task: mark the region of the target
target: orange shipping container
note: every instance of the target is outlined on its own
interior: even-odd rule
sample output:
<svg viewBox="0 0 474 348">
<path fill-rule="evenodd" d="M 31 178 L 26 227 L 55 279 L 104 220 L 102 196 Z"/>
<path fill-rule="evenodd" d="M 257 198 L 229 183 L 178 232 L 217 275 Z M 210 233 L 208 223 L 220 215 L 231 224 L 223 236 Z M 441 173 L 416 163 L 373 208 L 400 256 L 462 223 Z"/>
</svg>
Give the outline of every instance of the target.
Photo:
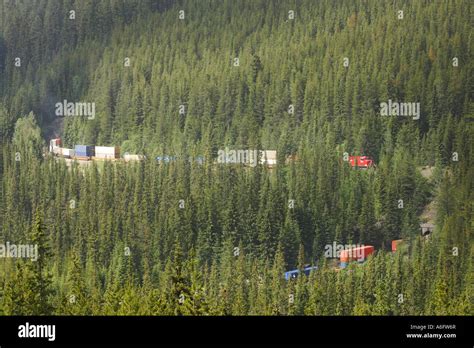
<svg viewBox="0 0 474 348">
<path fill-rule="evenodd" d="M 403 242 L 403 239 L 398 239 L 400 240 L 393 240 L 391 244 L 392 250 L 392 252 L 395 252 L 397 250 L 397 246 Z"/>
<path fill-rule="evenodd" d="M 363 261 L 371 254 L 375 251 L 373 246 L 363 246 L 361 247 L 354 248 L 352 249 L 348 249 L 341 251 L 340 256 L 340 261 L 343 262 L 347 262 L 352 260 Z"/>
</svg>

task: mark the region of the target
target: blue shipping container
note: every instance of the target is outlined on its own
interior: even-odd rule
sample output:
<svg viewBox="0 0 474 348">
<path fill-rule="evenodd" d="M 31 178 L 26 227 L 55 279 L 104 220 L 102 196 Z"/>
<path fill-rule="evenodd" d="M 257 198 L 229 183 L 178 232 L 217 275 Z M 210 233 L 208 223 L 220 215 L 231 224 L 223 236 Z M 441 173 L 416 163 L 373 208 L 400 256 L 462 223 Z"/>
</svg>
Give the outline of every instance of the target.
<svg viewBox="0 0 474 348">
<path fill-rule="evenodd" d="M 300 271 L 298 270 L 291 270 L 293 271 L 289 271 L 285 272 L 285 279 L 288 280 L 294 278 L 295 278 L 299 275 Z M 307 276 L 309 276 L 312 270 L 315 270 L 319 268 L 316 266 L 308 266 L 303 269 L 303 273 Z"/>
<path fill-rule="evenodd" d="M 91 157 L 89 156 L 94 156 L 95 153 L 94 148 L 93 146 L 83 145 L 75 145 L 75 155 L 78 156 L 86 156 Z"/>
<path fill-rule="evenodd" d="M 157 156 L 156 159 L 159 162 L 169 163 L 170 161 L 174 161 L 178 158 L 175 156 L 171 156 L 166 155 L 162 156 Z"/>
</svg>

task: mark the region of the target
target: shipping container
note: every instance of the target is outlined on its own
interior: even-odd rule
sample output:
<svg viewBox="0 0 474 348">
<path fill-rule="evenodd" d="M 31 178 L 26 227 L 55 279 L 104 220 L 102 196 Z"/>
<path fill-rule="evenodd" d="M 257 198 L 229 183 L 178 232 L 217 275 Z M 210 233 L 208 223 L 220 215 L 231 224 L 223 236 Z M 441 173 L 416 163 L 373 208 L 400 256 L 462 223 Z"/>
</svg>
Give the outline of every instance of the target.
<svg viewBox="0 0 474 348">
<path fill-rule="evenodd" d="M 295 278 L 299 275 L 300 271 L 301 270 L 295 269 L 297 270 L 287 271 L 284 275 L 286 280 L 293 279 L 291 278 Z M 307 276 L 309 276 L 313 270 L 317 270 L 318 267 L 316 266 L 307 266 L 303 269 L 303 273 Z"/>
<path fill-rule="evenodd" d="M 368 168 L 372 166 L 373 166 L 374 163 L 371 157 L 367 156 L 349 156 L 349 162 L 352 167 L 357 168 Z"/>
<path fill-rule="evenodd" d="M 260 164 L 265 164 L 271 166 L 276 165 L 277 161 L 277 151 L 275 150 L 264 150 L 259 152 L 261 157 L 260 160 Z"/>
<path fill-rule="evenodd" d="M 172 161 L 176 161 L 177 159 L 177 157 L 175 156 L 171 156 L 165 155 L 163 156 L 157 156 L 156 159 L 159 162 L 168 163 Z"/>
<path fill-rule="evenodd" d="M 90 157 L 94 156 L 94 146 L 84 145 L 75 145 L 75 156 L 78 157 Z"/>
<path fill-rule="evenodd" d="M 74 149 L 62 148 L 61 147 L 62 152 L 62 156 L 65 157 L 70 158 L 74 157 L 75 153 Z"/>
<path fill-rule="evenodd" d="M 62 154 L 62 148 L 60 147 L 54 146 L 56 147 L 52 147 L 52 150 L 50 150 L 53 154 L 57 156 L 61 156 Z"/>
<path fill-rule="evenodd" d="M 374 247 L 372 246 L 361 246 L 363 247 L 359 247 L 350 249 L 342 250 L 340 254 L 340 258 L 341 264 L 346 263 L 350 261 L 356 261 L 363 262 L 368 256 L 374 252 Z"/>
<path fill-rule="evenodd" d="M 118 146 L 114 147 L 96 146 L 95 147 L 95 157 L 97 158 L 110 159 L 120 158 L 120 149 Z"/>
<path fill-rule="evenodd" d="M 391 243 L 392 252 L 395 252 L 397 250 L 397 246 L 402 242 L 404 241 L 401 239 L 399 240 L 393 240 Z"/>
<path fill-rule="evenodd" d="M 293 163 L 299 161 L 299 156 L 295 154 L 291 155 L 288 155 L 286 158 L 285 163 L 288 164 Z"/>
<path fill-rule="evenodd" d="M 57 139 L 52 139 L 50 140 L 49 151 L 55 153 L 54 150 L 56 148 L 60 147 L 61 143 L 61 139 L 59 138 L 55 138 Z"/>
<path fill-rule="evenodd" d="M 145 159 L 145 156 L 143 155 L 129 154 L 125 154 L 123 157 L 125 161 L 140 161 Z"/>
<path fill-rule="evenodd" d="M 194 162 L 200 165 L 204 164 L 205 160 L 206 159 L 202 156 L 198 156 L 194 157 L 189 155 L 188 160 L 190 163 Z"/>
</svg>

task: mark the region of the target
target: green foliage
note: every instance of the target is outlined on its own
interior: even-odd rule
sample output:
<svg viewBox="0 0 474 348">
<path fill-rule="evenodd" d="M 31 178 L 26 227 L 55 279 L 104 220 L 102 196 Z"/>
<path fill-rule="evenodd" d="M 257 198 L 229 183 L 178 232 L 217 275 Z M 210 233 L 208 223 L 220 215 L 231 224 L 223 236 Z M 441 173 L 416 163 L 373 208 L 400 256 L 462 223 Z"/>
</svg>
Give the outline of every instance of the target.
<svg viewBox="0 0 474 348">
<path fill-rule="evenodd" d="M 391 5 L 375 0 L 361 2 L 304 0 L 292 3 L 281 1 L 75 1 L 76 20 L 68 19 L 69 0 L 40 0 L 33 2 L 6 2 L 0 16 L 0 241 L 38 243 L 40 258 L 37 262 L 10 259 L 0 265 L 0 310 L 3 315 L 37 314 L 100 315 L 412 315 L 429 314 L 472 315 L 472 245 L 473 125 L 462 118 L 472 116 L 472 55 L 469 46 L 471 2 L 462 0 L 451 3 L 394 1 Z M 68 148 L 78 143 L 121 146 L 121 153 L 145 153 L 147 160 L 139 163 L 107 162 L 84 166 L 66 163 L 44 153 L 45 139 L 60 135 Z M 215 154 L 223 147 L 277 149 L 279 159 L 275 169 L 215 164 Z M 359 243 L 374 245 L 377 252 L 363 264 L 352 264 L 344 271 L 323 256 L 324 248 L 335 241 L 342 244 Z M 379 104 L 387 99 L 421 103 L 421 119 L 379 116 Z M 92 120 L 79 117 L 56 118 L 54 104 L 63 100 L 96 102 L 96 117 Z M 343 153 L 372 155 L 377 167 L 354 171 L 342 160 Z M 435 231 L 429 239 L 419 237 L 420 216 L 433 200 Z M 320 266 L 310 275 L 287 281 L 282 276 L 287 269 L 302 269 L 306 263 Z M 390 241 L 402 238 L 408 243 L 405 251 L 391 254 Z M 154 160 L 157 155 L 180 156 L 177 161 L 162 165 Z M 203 166 L 183 160 L 199 154 L 207 157 Z M 435 166 L 432 178 L 422 177 L 421 166 Z M 394 9 L 403 7 L 408 24 L 397 19 Z M 184 9 L 187 17 L 177 25 L 178 9 Z M 12 64 L 16 56 L 22 59 L 21 68 Z M 295 20 L 288 19 L 289 8 L 296 12 Z M 451 66 L 454 57 L 459 57 L 459 67 Z M 285 162 L 287 155 L 296 155 L 294 161 Z M 343 67 L 343 57 L 349 58 L 349 67 Z"/>
</svg>

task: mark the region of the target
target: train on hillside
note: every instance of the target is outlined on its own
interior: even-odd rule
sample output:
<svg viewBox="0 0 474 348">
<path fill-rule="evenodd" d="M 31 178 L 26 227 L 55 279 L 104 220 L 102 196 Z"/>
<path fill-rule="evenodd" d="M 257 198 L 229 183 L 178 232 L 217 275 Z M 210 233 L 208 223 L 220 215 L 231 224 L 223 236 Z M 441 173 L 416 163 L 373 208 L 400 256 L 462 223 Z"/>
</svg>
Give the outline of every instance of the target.
<svg viewBox="0 0 474 348">
<path fill-rule="evenodd" d="M 374 253 L 374 246 L 361 246 L 358 247 L 342 250 L 339 257 L 339 262 L 337 266 L 334 267 L 338 270 L 345 269 L 348 265 L 349 262 L 355 261 L 361 263 L 365 262 L 368 256 Z M 285 280 L 289 280 L 297 277 L 302 273 L 307 276 L 309 276 L 311 272 L 318 269 L 318 266 L 313 266 L 307 265 L 303 268 L 302 272 L 298 269 L 288 271 L 284 273 Z"/>
<path fill-rule="evenodd" d="M 373 254 L 375 250 L 374 247 L 369 245 L 370 246 L 361 246 L 353 248 L 342 250 L 339 255 L 339 261 L 330 266 L 336 270 L 341 270 L 347 268 L 350 262 L 364 263 L 369 255 Z M 296 278 L 302 274 L 308 276 L 314 271 L 318 269 L 318 266 L 305 265 L 302 270 L 298 269 L 291 270 L 284 273 L 285 280 L 288 280 Z M 391 241 L 391 252 L 394 254 L 398 252 L 407 253 L 407 251 L 410 243 L 403 239 L 399 239 Z"/>
<path fill-rule="evenodd" d="M 49 148 L 49 152 L 56 156 L 71 159 L 83 160 L 87 161 L 92 160 L 123 160 L 127 162 L 130 161 L 141 161 L 145 159 L 144 155 L 126 153 L 121 158 L 120 153 L 120 148 L 117 146 L 109 147 L 103 146 L 75 145 L 73 149 L 61 147 L 61 138 L 50 139 Z"/>
<path fill-rule="evenodd" d="M 141 161 L 147 158 L 143 155 L 125 153 L 122 157 L 118 146 L 108 147 L 104 146 L 76 145 L 72 148 L 66 148 L 61 146 L 62 143 L 60 138 L 50 139 L 49 148 L 49 152 L 55 156 L 59 157 L 84 161 L 99 160 L 123 160 L 127 162 L 132 161 Z M 255 154 L 253 159 L 256 164 L 265 165 L 271 169 L 277 163 L 277 154 L 275 150 L 252 150 Z M 219 158 L 213 163 L 222 163 L 226 164 L 239 163 L 249 166 L 249 156 L 241 156 L 239 151 L 230 152 L 222 155 L 223 159 Z M 154 159 L 161 164 L 166 164 L 177 161 L 184 158 L 178 156 L 166 155 L 160 155 Z M 202 165 L 207 159 L 203 156 L 185 158 L 183 159 Z M 251 150 L 244 150 L 244 155 Z M 260 157 L 257 157 L 259 153 Z"/>
<path fill-rule="evenodd" d="M 374 160 L 369 156 L 349 156 L 349 163 L 352 168 L 365 169 L 367 169 L 374 166 Z"/>
</svg>

